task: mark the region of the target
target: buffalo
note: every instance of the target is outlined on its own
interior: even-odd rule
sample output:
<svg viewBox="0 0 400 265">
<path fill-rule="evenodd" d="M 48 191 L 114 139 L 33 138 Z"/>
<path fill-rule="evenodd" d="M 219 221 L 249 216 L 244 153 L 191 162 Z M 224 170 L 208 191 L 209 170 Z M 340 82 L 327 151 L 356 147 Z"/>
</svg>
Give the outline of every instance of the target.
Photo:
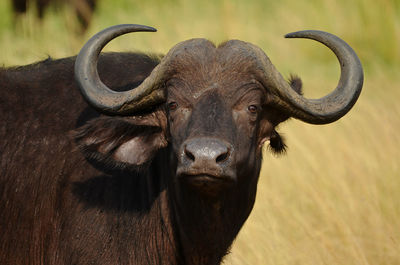
<svg viewBox="0 0 400 265">
<path fill-rule="evenodd" d="M 87 29 L 90 23 L 91 18 L 96 6 L 96 0 L 12 0 L 12 7 L 14 12 L 17 16 L 26 13 L 28 9 L 31 5 L 34 5 L 37 11 L 37 15 L 39 19 L 43 19 L 46 10 L 51 3 L 56 5 L 63 4 L 67 4 L 71 6 L 74 11 L 83 30 Z"/>
<path fill-rule="evenodd" d="M 76 57 L 55 60 L 49 59 L 27 66 L 0 69 L 0 212 L 0 264 L 220 264 L 253 207 L 262 160 L 262 146 L 268 144 L 273 152 L 284 152 L 285 144 L 277 131 L 278 124 L 292 117 L 313 124 L 326 124 L 336 121 L 348 112 L 358 99 L 363 83 L 363 71 L 359 59 L 350 46 L 336 36 L 320 31 L 301 31 L 288 34 L 286 38 L 308 38 L 323 43 L 337 55 L 341 69 L 341 78 L 335 90 L 321 99 L 308 99 L 302 96 L 300 79 L 296 76 L 286 81 L 258 46 L 238 40 L 229 40 L 217 46 L 205 39 L 191 39 L 177 44 L 165 56 L 134 53 L 101 53 L 102 48 L 112 39 L 128 32 L 155 31 L 154 28 L 138 25 L 117 25 L 104 30 L 90 39 Z"/>
</svg>

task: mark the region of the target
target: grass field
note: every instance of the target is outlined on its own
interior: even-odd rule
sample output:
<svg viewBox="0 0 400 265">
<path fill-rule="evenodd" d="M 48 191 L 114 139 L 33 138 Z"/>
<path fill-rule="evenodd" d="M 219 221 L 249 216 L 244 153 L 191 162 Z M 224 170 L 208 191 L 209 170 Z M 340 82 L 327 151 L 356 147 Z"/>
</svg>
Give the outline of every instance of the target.
<svg viewBox="0 0 400 265">
<path fill-rule="evenodd" d="M 393 265 L 400 264 L 400 49 L 400 0 L 315 0 L 281 1 L 263 0 L 229 1 L 149 0 L 145 1 L 125 0 L 108 1 L 102 0 L 99 5 L 92 24 L 85 36 L 75 35 L 76 27 L 71 11 L 65 8 L 57 12 L 50 10 L 41 24 L 35 20 L 32 11 L 14 25 L 8 1 L 0 1 L 0 63 L 7 66 L 30 63 L 50 56 L 55 57 L 75 55 L 90 35 L 108 26 L 121 23 L 135 23 L 155 26 L 159 33 L 143 33 L 121 37 L 106 48 L 119 51 L 136 50 L 164 53 L 177 42 L 194 37 L 204 37 L 216 42 L 236 38 L 254 43 L 262 47 L 285 77 L 294 72 L 302 77 L 306 97 L 320 97 L 336 87 L 339 75 L 339 66 L 333 54 L 321 45 L 308 40 L 289 40 L 282 37 L 285 33 L 305 29 L 318 29 L 328 31 L 345 39 L 358 53 L 365 68 L 365 85 L 359 100 L 350 113 L 336 123 L 322 126 L 310 125 L 294 120 L 281 125 L 280 130 L 287 140 L 289 148 L 287 154 L 277 157 L 270 154 L 266 148 L 255 208 L 235 242 L 224 264 L 248 264 L 295 265 L 312 264 L 346 265 L 350 264 Z"/>
</svg>

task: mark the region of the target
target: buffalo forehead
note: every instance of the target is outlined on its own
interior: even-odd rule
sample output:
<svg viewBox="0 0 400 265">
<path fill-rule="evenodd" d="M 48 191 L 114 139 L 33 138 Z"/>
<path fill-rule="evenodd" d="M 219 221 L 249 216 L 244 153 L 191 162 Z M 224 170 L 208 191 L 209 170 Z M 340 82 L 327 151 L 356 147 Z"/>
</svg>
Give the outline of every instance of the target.
<svg viewBox="0 0 400 265">
<path fill-rule="evenodd" d="M 257 70 L 257 59 L 245 48 L 250 44 L 237 40 L 231 40 L 223 43 L 217 47 L 210 41 L 203 39 L 193 39 L 183 43 L 182 47 L 172 58 L 169 66 L 172 78 L 180 80 L 180 84 L 184 85 L 185 89 L 179 91 L 189 95 L 194 98 L 198 98 L 205 92 L 212 90 L 218 90 L 220 93 L 229 95 L 234 90 L 243 85 L 254 81 Z"/>
</svg>

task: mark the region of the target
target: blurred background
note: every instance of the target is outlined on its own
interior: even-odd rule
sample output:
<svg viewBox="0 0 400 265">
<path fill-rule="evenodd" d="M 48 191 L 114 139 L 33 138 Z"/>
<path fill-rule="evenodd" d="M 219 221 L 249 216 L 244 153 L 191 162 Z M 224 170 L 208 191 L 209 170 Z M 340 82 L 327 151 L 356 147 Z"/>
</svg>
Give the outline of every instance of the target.
<svg viewBox="0 0 400 265">
<path fill-rule="evenodd" d="M 57 4 L 50 3 L 44 10 L 40 11 L 34 3 L 28 3 L 27 12 L 14 12 L 11 0 L 1 0 L 0 5 L 0 65 L 11 66 L 31 63 L 51 57 L 56 58 L 75 55 L 90 36 L 104 28 L 119 23 L 135 23 L 157 27 L 158 33 L 139 33 L 120 37 L 107 46 L 105 50 L 165 53 L 176 43 L 194 37 L 203 37 L 218 43 L 230 39 L 239 39 L 253 43 L 261 47 L 286 78 L 293 72 L 303 78 L 305 97 L 321 97 L 333 89 L 339 80 L 339 66 L 334 55 L 325 47 L 311 40 L 284 39 L 283 34 L 304 29 L 324 30 L 339 36 L 349 43 L 359 55 L 365 70 L 365 84 L 359 100 L 350 113 L 336 123 L 320 126 L 310 125 L 294 120 L 282 124 L 278 130 L 285 136 L 289 147 L 286 154 L 276 157 L 265 148 L 263 165 L 255 207 L 223 264 L 314 264 L 364 264 L 400 264 L 400 33 L 400 0 L 231 0 L 198 1 L 180 0 L 97 0 L 92 14 L 93 6 L 79 7 L 79 0 L 58 0 Z M 38 18 L 39 10 L 43 18 Z"/>
</svg>

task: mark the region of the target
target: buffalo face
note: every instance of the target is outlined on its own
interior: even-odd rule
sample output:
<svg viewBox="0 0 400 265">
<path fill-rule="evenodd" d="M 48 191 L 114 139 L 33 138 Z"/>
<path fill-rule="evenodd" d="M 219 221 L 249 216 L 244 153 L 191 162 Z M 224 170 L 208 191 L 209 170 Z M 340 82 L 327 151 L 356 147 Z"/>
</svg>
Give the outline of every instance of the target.
<svg viewBox="0 0 400 265">
<path fill-rule="evenodd" d="M 231 41 L 216 47 L 209 41 L 195 39 L 187 41 L 187 45 L 192 48 L 186 50 L 170 61 L 169 68 L 169 78 L 166 82 L 167 98 L 166 102 L 169 136 L 172 152 L 172 158 L 176 165 L 176 176 L 179 182 L 210 194 L 215 194 L 223 189 L 242 183 L 244 179 L 257 175 L 260 167 L 260 159 L 262 144 L 273 134 L 275 125 L 268 117 L 271 112 L 268 106 L 268 95 L 265 89 L 257 79 L 257 73 L 253 71 L 255 69 L 254 60 L 240 52 L 241 41 Z"/>
</svg>

